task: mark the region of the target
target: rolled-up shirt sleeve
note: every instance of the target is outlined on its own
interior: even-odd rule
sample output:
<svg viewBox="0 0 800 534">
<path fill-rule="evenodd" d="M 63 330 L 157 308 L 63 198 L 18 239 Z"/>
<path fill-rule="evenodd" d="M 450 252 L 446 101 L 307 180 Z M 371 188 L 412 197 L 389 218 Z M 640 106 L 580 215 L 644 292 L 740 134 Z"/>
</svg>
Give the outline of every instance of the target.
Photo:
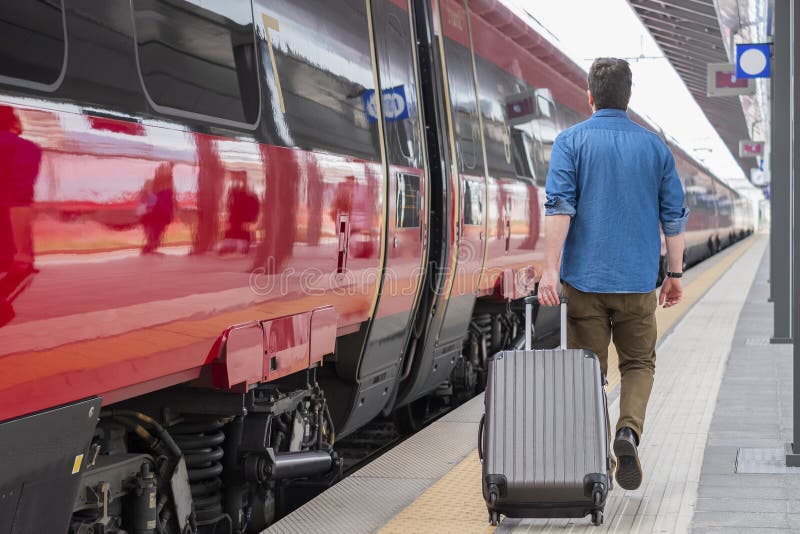
<svg viewBox="0 0 800 534">
<path fill-rule="evenodd" d="M 659 210 L 661 226 L 665 236 L 670 237 L 677 236 L 685 231 L 690 211 L 685 205 L 685 197 L 682 185 L 677 173 L 673 155 L 667 149 L 663 175 L 661 181 L 659 196 Z"/>
<path fill-rule="evenodd" d="M 546 192 L 545 215 L 549 216 L 556 215 L 568 215 L 573 218 L 576 214 L 577 196 L 577 181 L 575 163 L 569 140 L 563 135 L 559 135 L 556 139 L 552 148 L 550 164 L 546 180 Z"/>
</svg>

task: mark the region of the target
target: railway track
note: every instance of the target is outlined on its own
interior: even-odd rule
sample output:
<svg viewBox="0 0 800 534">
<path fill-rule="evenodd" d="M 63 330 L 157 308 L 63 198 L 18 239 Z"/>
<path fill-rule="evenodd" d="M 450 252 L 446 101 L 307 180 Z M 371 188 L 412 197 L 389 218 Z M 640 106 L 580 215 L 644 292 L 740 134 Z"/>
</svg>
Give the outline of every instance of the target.
<svg viewBox="0 0 800 534">
<path fill-rule="evenodd" d="M 387 418 L 381 418 L 368 424 L 359 430 L 336 443 L 335 448 L 343 462 L 343 477 L 348 476 L 403 441 L 406 437 L 401 434 L 392 420 Z"/>
</svg>

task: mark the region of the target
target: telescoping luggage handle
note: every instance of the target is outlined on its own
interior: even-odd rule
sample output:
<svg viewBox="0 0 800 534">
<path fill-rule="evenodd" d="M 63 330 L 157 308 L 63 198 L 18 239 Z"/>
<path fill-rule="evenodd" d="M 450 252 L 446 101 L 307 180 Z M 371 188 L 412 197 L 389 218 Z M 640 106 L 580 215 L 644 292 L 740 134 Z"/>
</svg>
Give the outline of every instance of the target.
<svg viewBox="0 0 800 534">
<path fill-rule="evenodd" d="M 533 303 L 538 302 L 538 295 L 532 295 L 524 299 L 525 307 L 525 350 L 531 350 L 532 344 L 532 307 Z M 566 296 L 560 295 L 560 349 L 567 349 L 567 304 L 569 299 Z"/>
</svg>

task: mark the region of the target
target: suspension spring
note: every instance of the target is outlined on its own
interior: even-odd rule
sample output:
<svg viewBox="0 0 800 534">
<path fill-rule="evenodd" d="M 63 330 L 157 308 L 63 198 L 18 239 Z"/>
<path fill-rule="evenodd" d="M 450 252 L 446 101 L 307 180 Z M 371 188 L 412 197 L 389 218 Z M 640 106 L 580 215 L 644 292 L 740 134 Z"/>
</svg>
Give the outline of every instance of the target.
<svg viewBox="0 0 800 534">
<path fill-rule="evenodd" d="M 170 428 L 170 432 L 184 455 L 197 521 L 198 527 L 215 525 L 222 521 L 229 522 L 230 518 L 224 512 L 221 474 L 223 470 L 222 460 L 224 453 L 222 445 L 225 440 L 223 429 L 225 421 L 220 419 L 206 418 L 197 418 L 188 420 Z"/>
</svg>

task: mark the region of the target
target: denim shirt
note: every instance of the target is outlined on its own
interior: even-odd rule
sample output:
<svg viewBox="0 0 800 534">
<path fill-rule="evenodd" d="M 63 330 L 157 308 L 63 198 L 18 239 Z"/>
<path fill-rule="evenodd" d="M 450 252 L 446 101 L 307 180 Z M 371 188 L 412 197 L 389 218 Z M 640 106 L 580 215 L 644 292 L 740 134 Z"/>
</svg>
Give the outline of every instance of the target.
<svg viewBox="0 0 800 534">
<path fill-rule="evenodd" d="M 562 256 L 561 279 L 581 291 L 596 293 L 646 293 L 655 289 L 661 249 L 660 226 L 666 236 L 675 236 L 684 232 L 689 212 L 684 205 L 684 193 L 671 152 L 659 136 L 631 121 L 623 109 L 600 109 L 589 119 L 560 133 L 554 142 L 546 185 L 546 216 L 565 214 L 572 217 Z"/>
</svg>

